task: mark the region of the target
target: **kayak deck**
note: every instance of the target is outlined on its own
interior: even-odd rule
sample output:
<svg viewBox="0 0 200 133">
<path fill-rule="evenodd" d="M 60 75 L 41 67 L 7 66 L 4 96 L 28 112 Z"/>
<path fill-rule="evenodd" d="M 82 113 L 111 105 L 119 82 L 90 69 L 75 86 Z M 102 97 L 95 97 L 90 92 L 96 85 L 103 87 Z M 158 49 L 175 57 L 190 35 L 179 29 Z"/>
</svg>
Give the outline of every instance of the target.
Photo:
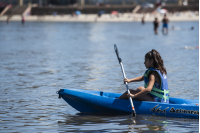
<svg viewBox="0 0 200 133">
<path fill-rule="evenodd" d="M 131 105 L 129 100 L 119 99 L 117 98 L 122 94 L 116 93 L 105 92 L 99 91 L 86 90 L 74 89 L 61 89 L 58 93 L 67 103 L 77 110 L 81 112 L 88 113 L 92 113 L 113 114 L 123 114 L 132 113 Z M 174 98 L 170 97 L 169 100 L 169 104 L 157 102 L 141 101 L 133 100 L 133 103 L 137 114 L 147 114 L 163 116 L 176 117 L 193 118 L 198 119 L 199 117 L 199 108 L 200 107 L 195 104 L 199 104 L 199 100 L 184 99 L 178 98 Z"/>
</svg>

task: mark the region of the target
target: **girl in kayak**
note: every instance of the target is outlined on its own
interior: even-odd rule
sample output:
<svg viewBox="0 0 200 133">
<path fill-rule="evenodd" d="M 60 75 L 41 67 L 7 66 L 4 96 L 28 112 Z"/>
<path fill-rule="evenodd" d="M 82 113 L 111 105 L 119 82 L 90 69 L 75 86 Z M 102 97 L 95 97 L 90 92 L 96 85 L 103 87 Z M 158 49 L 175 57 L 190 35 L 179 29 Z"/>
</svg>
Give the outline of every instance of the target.
<svg viewBox="0 0 200 133">
<path fill-rule="evenodd" d="M 126 92 L 119 97 L 119 99 L 127 99 L 130 97 L 131 97 L 135 100 L 144 101 L 149 101 L 156 102 L 169 103 L 169 92 L 168 88 L 167 77 L 166 76 L 167 72 L 164 66 L 163 60 L 160 55 L 157 51 L 153 49 L 145 55 L 145 63 L 144 61 L 145 66 L 147 69 L 144 74 L 143 76 L 138 77 L 130 79 L 125 78 L 124 81 L 125 82 L 129 83 L 131 82 L 135 82 L 144 81 L 144 88 L 143 86 L 139 87 L 135 90 L 130 90 L 130 94 L 126 94 L 128 93 Z"/>
</svg>

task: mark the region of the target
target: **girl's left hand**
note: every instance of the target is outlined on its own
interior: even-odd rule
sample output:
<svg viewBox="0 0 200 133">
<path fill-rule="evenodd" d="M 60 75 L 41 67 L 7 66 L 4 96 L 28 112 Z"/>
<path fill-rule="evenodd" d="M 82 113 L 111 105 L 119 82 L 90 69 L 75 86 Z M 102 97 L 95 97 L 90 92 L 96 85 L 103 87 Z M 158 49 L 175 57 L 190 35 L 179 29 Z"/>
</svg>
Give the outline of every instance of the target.
<svg viewBox="0 0 200 133">
<path fill-rule="evenodd" d="M 130 94 L 132 93 L 126 95 L 129 97 L 134 98 L 134 94 Z"/>
</svg>

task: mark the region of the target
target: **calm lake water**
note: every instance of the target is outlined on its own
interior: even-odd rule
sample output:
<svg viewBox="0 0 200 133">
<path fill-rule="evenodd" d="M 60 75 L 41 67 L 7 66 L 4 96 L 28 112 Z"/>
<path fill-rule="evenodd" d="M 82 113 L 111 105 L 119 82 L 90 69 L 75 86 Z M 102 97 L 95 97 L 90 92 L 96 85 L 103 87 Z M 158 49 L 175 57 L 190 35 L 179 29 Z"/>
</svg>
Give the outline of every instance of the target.
<svg viewBox="0 0 200 133">
<path fill-rule="evenodd" d="M 82 114 L 71 107 L 62 99 L 58 99 L 57 90 L 64 88 L 70 88 L 107 91 L 108 92 L 123 93 L 126 89 L 123 83 L 122 73 L 115 54 L 113 45 L 117 44 L 123 63 L 127 78 L 131 78 L 143 75 L 145 70 L 144 61 L 144 55 L 153 48 L 159 51 L 164 61 L 168 74 L 168 80 L 171 97 L 191 99 L 199 99 L 199 47 L 199 22 L 170 22 L 170 28 L 174 26 L 175 30 L 170 30 L 168 35 L 161 34 L 161 25 L 159 28 L 159 35 L 153 34 L 153 24 L 149 22 L 142 26 L 140 22 L 127 23 L 123 22 L 119 23 L 72 23 L 60 22 L 53 23 L 49 22 L 28 22 L 23 25 L 19 22 L 11 22 L 7 25 L 0 22 L 0 121 L 0 132 L 25 132 L 23 133 L 42 132 L 46 133 L 55 132 L 89 132 L 93 133 L 106 132 L 138 132 L 143 133 L 148 132 L 199 132 L 199 120 L 179 118 L 162 117 L 147 115 L 137 115 L 136 124 L 133 123 L 130 115 L 107 116 Z M 128 84 L 131 90 L 143 85 L 143 82 Z M 193 26 L 195 30 L 189 30 Z"/>
</svg>

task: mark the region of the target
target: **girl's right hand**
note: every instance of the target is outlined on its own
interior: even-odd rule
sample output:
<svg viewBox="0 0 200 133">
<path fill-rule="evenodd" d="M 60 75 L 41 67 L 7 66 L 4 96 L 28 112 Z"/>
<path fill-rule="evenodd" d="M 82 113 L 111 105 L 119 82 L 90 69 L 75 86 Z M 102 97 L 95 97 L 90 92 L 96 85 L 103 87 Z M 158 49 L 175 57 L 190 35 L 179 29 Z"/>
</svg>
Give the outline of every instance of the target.
<svg viewBox="0 0 200 133">
<path fill-rule="evenodd" d="M 125 82 L 130 83 L 130 80 L 126 78 L 124 80 L 124 85 L 125 83 Z"/>
</svg>

